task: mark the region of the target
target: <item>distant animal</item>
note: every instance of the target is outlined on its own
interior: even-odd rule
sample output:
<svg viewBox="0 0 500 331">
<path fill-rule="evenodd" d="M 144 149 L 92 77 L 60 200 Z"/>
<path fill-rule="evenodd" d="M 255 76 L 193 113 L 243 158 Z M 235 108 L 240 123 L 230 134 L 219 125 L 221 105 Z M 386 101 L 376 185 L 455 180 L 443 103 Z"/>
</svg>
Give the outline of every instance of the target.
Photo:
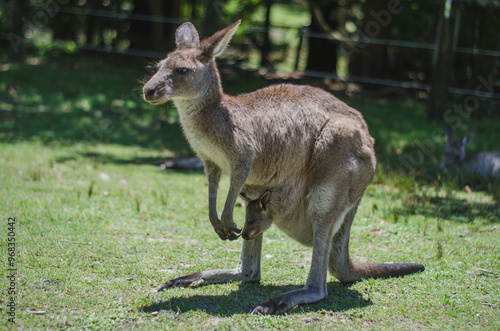
<svg viewBox="0 0 500 331">
<path fill-rule="evenodd" d="M 470 142 L 474 136 L 474 132 L 470 132 L 461 139 L 457 139 L 453 128 L 449 125 L 446 126 L 446 131 L 448 142 L 443 154 L 443 158 L 441 164 L 441 168 L 447 168 L 462 172 L 471 172 L 483 177 L 500 178 L 500 152 L 483 152 L 476 154 L 472 154 L 466 155 L 465 148 Z"/>
<path fill-rule="evenodd" d="M 266 191 L 271 191 L 269 208 L 273 208 L 272 223 L 300 243 L 313 247 L 311 267 L 305 286 L 301 289 L 286 292 L 258 305 L 251 312 L 255 314 L 280 314 L 299 304 L 316 302 L 327 295 L 327 270 L 342 282 L 354 282 L 363 278 L 400 276 L 424 270 L 424 265 L 412 263 L 380 264 L 351 262 L 348 250 L 350 228 L 362 196 L 373 176 L 376 164 L 373 139 L 361 114 L 329 93 L 316 87 L 284 84 L 270 86 L 251 93 L 232 96 L 224 94 L 215 58 L 222 54 L 239 25 L 239 21 L 201 41 L 193 23 L 184 23 L 175 31 L 176 49 L 157 65 L 157 71 L 143 87 L 144 100 L 156 106 L 172 99 L 177 109 L 183 131 L 192 148 L 203 162 L 208 180 L 209 220 L 220 239 L 236 240 L 241 232 L 233 221 L 233 209 L 240 193 L 250 200 L 257 200 L 267 208 Z M 248 223 L 240 258 L 237 268 L 197 272 L 167 281 L 158 291 L 174 287 L 193 287 L 205 284 L 233 281 L 258 282 L 261 277 L 260 262 L 263 233 L 252 231 Z M 218 186 L 222 172 L 230 174 L 230 185 L 220 220 L 216 209 Z M 270 224 L 267 215 L 259 224 L 262 231 Z"/>
</svg>

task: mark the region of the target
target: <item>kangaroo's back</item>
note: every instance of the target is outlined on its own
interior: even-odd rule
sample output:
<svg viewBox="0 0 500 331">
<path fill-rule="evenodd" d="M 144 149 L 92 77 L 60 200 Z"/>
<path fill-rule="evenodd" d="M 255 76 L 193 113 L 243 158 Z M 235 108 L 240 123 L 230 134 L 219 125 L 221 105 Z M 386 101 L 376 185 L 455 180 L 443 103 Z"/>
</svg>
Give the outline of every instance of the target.
<svg viewBox="0 0 500 331">
<path fill-rule="evenodd" d="M 356 130 L 362 130 L 364 135 L 369 136 L 368 128 L 361 114 L 324 90 L 309 86 L 283 84 L 270 86 L 251 93 L 235 96 L 225 96 L 220 107 L 226 107 L 231 114 L 231 125 L 237 130 L 252 140 L 256 154 L 252 171 L 247 181 L 249 185 L 266 180 L 265 185 L 280 185 L 280 181 L 287 181 L 304 175 L 310 165 L 316 143 L 321 135 L 321 131 L 327 122 L 332 118 L 346 123 L 351 122 L 356 124 Z M 283 175 L 280 180 L 276 174 Z M 372 145 L 373 140 L 367 142 Z"/>
</svg>

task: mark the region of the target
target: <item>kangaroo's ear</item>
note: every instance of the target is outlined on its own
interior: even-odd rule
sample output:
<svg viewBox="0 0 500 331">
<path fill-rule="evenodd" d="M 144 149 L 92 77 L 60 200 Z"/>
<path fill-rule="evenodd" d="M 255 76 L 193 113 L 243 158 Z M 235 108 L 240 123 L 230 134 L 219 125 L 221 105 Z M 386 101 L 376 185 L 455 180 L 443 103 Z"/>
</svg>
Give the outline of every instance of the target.
<svg viewBox="0 0 500 331">
<path fill-rule="evenodd" d="M 208 61 L 215 57 L 217 57 L 221 55 L 229 43 L 232 37 L 241 23 L 241 20 L 239 20 L 230 26 L 217 32 L 211 36 L 205 39 L 201 42 L 201 46 L 203 50 L 203 57 Z"/>
<path fill-rule="evenodd" d="M 181 49 L 186 48 L 192 48 L 199 47 L 200 44 L 198 32 L 193 24 L 189 22 L 186 22 L 179 27 L 176 31 L 175 36 L 176 46 Z"/>
<path fill-rule="evenodd" d="M 474 132 L 471 132 L 467 134 L 462 140 L 462 145 L 465 146 L 470 143 L 473 138 L 475 134 Z"/>
<path fill-rule="evenodd" d="M 448 142 L 451 145 L 454 141 L 455 143 L 456 137 L 455 139 L 455 134 L 452 127 L 448 124 L 447 126 L 446 124 L 446 131 Z"/>
<path fill-rule="evenodd" d="M 268 205 L 270 201 L 271 196 L 271 192 L 270 191 L 266 191 L 259 199 L 261 209 L 265 211 L 266 210 Z"/>
</svg>

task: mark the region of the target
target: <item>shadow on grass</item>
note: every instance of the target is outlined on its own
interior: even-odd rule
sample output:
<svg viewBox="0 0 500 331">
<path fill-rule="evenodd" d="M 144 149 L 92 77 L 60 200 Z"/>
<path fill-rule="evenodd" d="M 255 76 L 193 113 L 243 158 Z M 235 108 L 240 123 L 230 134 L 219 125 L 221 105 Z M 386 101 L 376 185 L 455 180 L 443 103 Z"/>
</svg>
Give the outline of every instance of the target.
<svg viewBox="0 0 500 331">
<path fill-rule="evenodd" d="M 498 223 L 500 214 L 500 202 L 492 203 L 472 202 L 472 203 L 465 199 L 449 198 L 433 197 L 428 200 L 427 208 L 424 212 L 422 209 L 421 213 L 426 213 L 429 215 L 457 222 L 465 222 L 469 223 L 473 222 L 476 217 L 481 217 L 486 219 L 491 223 Z"/>
<path fill-rule="evenodd" d="M 187 297 L 177 297 L 164 300 L 142 307 L 140 311 L 148 313 L 156 311 L 160 312 L 164 310 L 172 312 L 181 312 L 196 311 L 200 310 L 215 316 L 232 316 L 237 314 L 250 313 L 256 305 L 284 292 L 302 288 L 302 286 L 277 286 L 271 285 L 249 284 L 243 283 L 238 290 L 226 295 L 194 295 Z M 308 312 L 323 311 L 338 312 L 367 306 L 372 304 L 371 300 L 363 298 L 359 292 L 349 289 L 349 285 L 342 284 L 338 282 L 331 282 L 327 284 L 329 295 L 324 299 L 316 303 L 300 305 L 287 313 L 290 314 Z M 197 289 L 185 288 L 185 294 L 188 295 Z"/>
<path fill-rule="evenodd" d="M 500 201 L 486 202 L 470 201 L 466 199 L 462 199 L 451 196 L 449 197 L 442 197 L 436 196 L 430 197 L 413 195 L 406 198 L 406 202 L 403 207 L 396 208 L 390 211 L 393 220 L 397 221 L 413 215 L 421 215 L 426 217 L 446 220 L 458 223 L 472 223 L 477 218 L 481 218 L 485 219 L 490 223 L 500 223 Z"/>
</svg>

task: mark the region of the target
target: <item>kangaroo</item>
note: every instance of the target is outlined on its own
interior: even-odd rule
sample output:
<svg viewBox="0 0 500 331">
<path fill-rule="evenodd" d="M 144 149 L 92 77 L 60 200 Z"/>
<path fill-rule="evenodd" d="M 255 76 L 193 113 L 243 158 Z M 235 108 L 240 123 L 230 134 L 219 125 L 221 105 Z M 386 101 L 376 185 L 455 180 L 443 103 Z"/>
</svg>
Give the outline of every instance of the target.
<svg viewBox="0 0 500 331">
<path fill-rule="evenodd" d="M 156 106 L 172 99 L 177 109 L 183 131 L 192 148 L 204 163 L 208 183 L 209 219 L 217 235 L 223 240 L 236 240 L 241 232 L 233 220 L 233 211 L 239 193 L 249 200 L 258 200 L 265 191 L 272 191 L 270 206 L 272 221 L 276 226 L 298 242 L 312 247 L 312 260 L 309 275 L 303 288 L 286 292 L 258 305 L 252 310 L 253 314 L 281 314 L 299 304 L 317 302 L 327 295 L 327 275 L 328 271 L 342 282 L 354 282 L 363 278 L 400 276 L 424 270 L 424 265 L 411 263 L 381 264 L 351 262 L 348 250 L 350 228 L 362 196 L 373 176 L 376 164 L 373 139 L 361 114 L 329 93 L 316 87 L 284 84 L 271 86 L 246 94 L 231 96 L 223 92 L 215 59 L 222 54 L 239 25 L 239 21 L 201 41 L 194 25 L 188 22 L 178 28 L 175 35 L 176 49 L 159 62 L 157 71 L 143 87 L 144 100 Z M 174 287 L 194 287 L 206 284 L 232 281 L 259 282 L 261 277 L 260 263 L 263 233 L 254 233 L 248 226 L 237 268 L 196 272 L 167 281 L 158 291 Z M 220 220 L 216 208 L 218 186 L 222 171 L 230 175 L 230 185 Z M 261 223 L 262 231 L 269 224 L 267 219 Z"/>
<path fill-rule="evenodd" d="M 270 208 L 271 195 L 271 191 L 266 191 L 263 195 L 256 200 L 251 200 L 245 199 L 245 195 L 243 198 L 247 203 L 246 207 L 245 224 L 241 235 L 244 240 L 251 240 L 258 236 L 266 230 L 272 225 L 273 213 Z"/>
<path fill-rule="evenodd" d="M 456 170 L 471 172 L 483 177 L 500 178 L 500 152 L 484 152 L 477 154 L 466 155 L 465 150 L 465 146 L 470 143 L 470 142 L 474 136 L 474 132 L 469 133 L 461 139 L 457 139 L 453 128 L 449 125 L 446 126 L 446 131 L 448 142 L 443 154 L 443 159 L 441 163 L 441 168 L 450 168 Z"/>
</svg>

